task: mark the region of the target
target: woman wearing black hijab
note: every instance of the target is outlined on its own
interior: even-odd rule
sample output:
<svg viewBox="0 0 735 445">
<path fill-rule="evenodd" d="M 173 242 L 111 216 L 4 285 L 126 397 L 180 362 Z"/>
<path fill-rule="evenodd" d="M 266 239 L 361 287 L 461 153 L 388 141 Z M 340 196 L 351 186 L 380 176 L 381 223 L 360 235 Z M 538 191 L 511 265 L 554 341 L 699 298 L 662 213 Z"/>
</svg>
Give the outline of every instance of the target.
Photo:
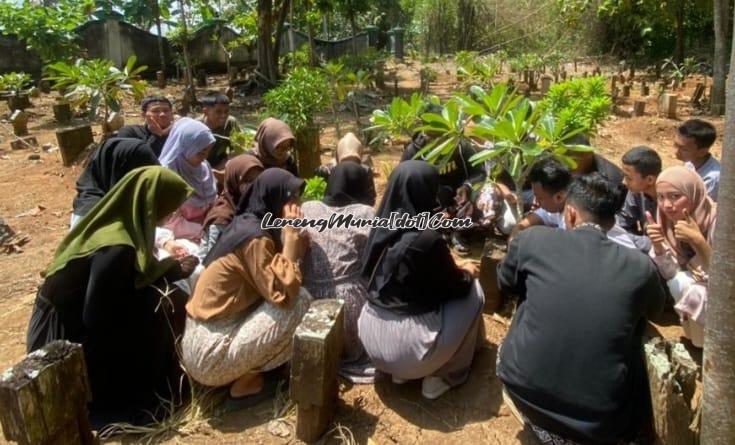
<svg viewBox="0 0 735 445">
<path fill-rule="evenodd" d="M 374 370 L 357 335 L 357 320 L 365 303 L 367 291 L 361 277 L 362 259 L 370 229 L 366 227 L 348 227 L 346 224 L 321 231 L 317 228 L 306 229 L 312 244 L 302 263 L 304 286 L 314 299 L 337 298 L 345 301 L 343 320 L 345 335 L 340 374 L 354 383 L 372 383 L 374 376 Z M 309 220 L 328 220 L 332 218 L 373 219 L 375 214 L 372 204 L 374 197 L 370 194 L 371 173 L 357 162 L 345 161 L 338 164 L 331 172 L 323 201 L 310 201 L 303 204 L 302 209 L 305 218 Z"/>
<path fill-rule="evenodd" d="M 121 179 L 129 172 L 138 167 L 154 165 L 159 165 L 158 159 L 148 143 L 138 139 L 126 138 L 109 138 L 95 152 L 77 181 L 76 188 L 78 193 L 73 202 L 73 212 L 71 222 L 71 228 L 97 204 L 110 190 Z"/>
<path fill-rule="evenodd" d="M 267 169 L 255 180 L 242 199 L 247 203 L 243 213 L 236 217 L 219 239 L 204 261 L 206 268 L 200 277 L 191 299 L 186 307 L 188 316 L 182 343 L 182 360 L 190 376 L 206 386 L 229 386 L 232 408 L 248 406 L 272 395 L 276 381 L 264 381 L 262 373 L 277 368 L 289 360 L 293 334 L 308 308 L 312 297 L 301 287 L 301 274 L 297 261 L 303 257 L 308 242 L 298 229 L 287 227 L 280 230 L 261 228 L 261 221 L 267 213 L 272 213 L 274 218 L 301 218 L 301 213 L 297 202 L 305 181 L 280 168 Z"/>
<path fill-rule="evenodd" d="M 446 242 L 439 233 L 433 230 L 401 229 L 393 231 L 388 229 L 372 229 L 363 261 L 362 277 L 368 281 L 368 303 L 364 307 L 358 321 L 359 336 L 376 369 L 391 375 L 397 384 L 410 379 L 423 378 L 422 393 L 426 398 L 435 399 L 452 387 L 459 385 L 467 379 L 481 329 L 484 298 L 476 278 L 478 270 L 473 266 L 458 267 L 452 257 Z M 392 212 L 413 216 L 436 209 L 437 190 L 439 186 L 438 171 L 426 162 L 410 160 L 400 163 L 392 173 L 381 205 L 377 213 L 379 217 L 388 218 Z"/>
</svg>

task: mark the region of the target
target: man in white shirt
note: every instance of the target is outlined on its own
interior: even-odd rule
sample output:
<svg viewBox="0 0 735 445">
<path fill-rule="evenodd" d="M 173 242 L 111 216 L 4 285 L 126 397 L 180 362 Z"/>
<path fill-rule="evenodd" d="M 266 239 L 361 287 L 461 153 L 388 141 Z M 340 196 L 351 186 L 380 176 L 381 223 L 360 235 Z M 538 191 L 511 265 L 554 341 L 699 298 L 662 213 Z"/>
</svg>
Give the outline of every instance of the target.
<svg viewBox="0 0 735 445">
<path fill-rule="evenodd" d="M 682 124 L 677 130 L 674 140 L 675 154 L 678 159 L 685 162 L 686 167 L 696 171 L 703 180 L 709 196 L 715 201 L 717 200 L 720 176 L 720 163 L 710 154 L 710 149 L 716 139 L 716 130 L 710 123 L 697 119 L 690 119 Z"/>
<path fill-rule="evenodd" d="M 572 179 L 571 173 L 564 165 L 551 158 L 540 162 L 530 171 L 529 178 L 538 208 L 524 217 L 515 227 L 510 235 L 511 240 L 519 232 L 532 226 L 540 225 L 558 228 L 565 230 L 566 226 L 563 213 L 566 201 L 567 189 Z M 629 234 L 617 225 L 614 225 L 606 231 L 608 238 L 625 247 L 642 249 L 646 246 L 639 246 Z M 622 189 L 620 189 L 620 196 L 619 203 L 621 207 L 623 200 Z M 611 181 L 602 174 L 602 180 Z"/>
</svg>

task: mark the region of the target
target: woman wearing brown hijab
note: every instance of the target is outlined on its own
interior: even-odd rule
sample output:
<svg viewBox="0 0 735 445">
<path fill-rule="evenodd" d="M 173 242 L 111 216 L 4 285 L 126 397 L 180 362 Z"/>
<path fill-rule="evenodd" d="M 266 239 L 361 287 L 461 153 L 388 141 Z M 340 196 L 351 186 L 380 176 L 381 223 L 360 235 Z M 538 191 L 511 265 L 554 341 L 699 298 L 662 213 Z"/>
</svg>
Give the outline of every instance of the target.
<svg viewBox="0 0 735 445">
<path fill-rule="evenodd" d="M 717 206 L 708 195 L 703 181 L 695 171 L 681 166 L 665 169 L 659 176 L 656 183 L 658 206 L 656 220 L 649 212 L 647 231 L 653 245 L 653 257 L 675 300 L 675 309 L 680 316 L 685 333 L 695 346 L 702 347 L 704 323 L 707 298 L 708 273 L 712 252 L 713 233 L 716 222 Z"/>
<path fill-rule="evenodd" d="M 204 233 L 200 247 L 200 257 L 204 258 L 219 238 L 221 234 L 230 223 L 236 214 L 236 210 L 241 199 L 255 180 L 264 170 L 262 163 L 257 157 L 247 154 L 243 154 L 226 161 L 223 190 L 208 213 L 203 224 Z"/>
<path fill-rule="evenodd" d="M 262 164 L 264 168 L 278 167 L 286 170 L 298 177 L 298 171 L 296 163 L 291 153 L 295 143 L 295 138 L 291 130 L 286 123 L 274 118 L 267 118 L 260 125 L 257 130 L 255 137 L 255 148 L 247 153 L 258 158 Z"/>
</svg>

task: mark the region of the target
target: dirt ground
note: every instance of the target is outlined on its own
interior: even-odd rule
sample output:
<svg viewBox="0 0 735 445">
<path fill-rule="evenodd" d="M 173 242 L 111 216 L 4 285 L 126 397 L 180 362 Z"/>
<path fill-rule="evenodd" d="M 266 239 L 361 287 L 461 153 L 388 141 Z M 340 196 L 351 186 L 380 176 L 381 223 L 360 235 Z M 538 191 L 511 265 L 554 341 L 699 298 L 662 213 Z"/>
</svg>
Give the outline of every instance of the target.
<svg viewBox="0 0 735 445">
<path fill-rule="evenodd" d="M 535 443 L 530 434 L 522 429 L 502 403 L 500 383 L 495 375 L 495 359 L 498 345 L 507 331 L 506 318 L 485 314 L 486 341 L 477 357 L 469 381 L 436 401 L 421 398 L 419 381 L 398 386 L 381 379 L 373 386 L 341 385 L 339 406 L 333 429 L 321 443 L 398 444 L 428 443 L 458 444 L 471 443 L 526 444 Z M 32 237 L 21 253 L 0 255 L 0 372 L 22 359 L 25 352 L 25 333 L 36 291 L 42 280 L 40 273 L 47 267 L 59 242 L 68 229 L 75 183 L 82 166 L 63 167 L 59 151 L 30 150 L 10 151 L 12 126 L 5 119 L 0 125 L 0 215 L 13 230 Z M 189 423 L 178 434 L 166 436 L 164 442 L 173 444 L 238 443 L 267 444 L 299 443 L 293 437 L 294 411 L 286 409 L 282 401 L 264 403 L 254 409 Z M 677 164 L 673 156 L 672 139 L 676 126 L 694 112 L 688 105 L 681 107 L 678 121 L 656 116 L 655 98 L 648 98 L 646 116 L 634 118 L 614 116 L 603 125 L 594 141 L 602 154 L 618 164 L 622 153 L 635 145 L 648 144 L 660 153 L 666 166 Z M 54 132 L 58 125 L 54 122 L 51 109 L 55 93 L 33 100 L 29 130 L 41 144 L 57 145 Z M 373 154 L 376 170 L 382 175 L 376 180 L 379 195 L 384 191 L 386 166 L 397 164 L 401 147 L 392 147 Z M 399 88 L 402 94 L 418 89 L 418 64 L 398 66 Z M 232 114 L 246 122 L 254 123 L 258 98 L 236 98 Z M 454 87 L 454 80 L 443 66 L 436 66 L 440 78 L 431 87 L 431 92 L 445 98 Z M 319 118 L 324 129 L 320 138 L 324 149 L 335 147 L 335 133 L 328 114 Z M 128 102 L 124 108 L 126 123 L 140 123 L 137 106 Z M 629 112 L 640 91 L 636 88 L 632 97 L 619 103 L 620 110 Z M 674 325 L 660 329 L 668 337 L 678 337 L 680 330 Z M 679 92 L 681 99 L 687 99 L 695 85 L 690 79 L 686 88 Z M 722 135 L 724 126 L 722 118 L 708 118 Z M 350 114 L 343 113 L 343 129 L 354 125 Z M 225 90 L 225 78 L 217 78 L 212 88 Z M 179 98 L 181 87 L 169 87 L 165 92 Z M 718 158 L 721 153 L 721 140 L 717 140 L 714 151 Z M 0 105 L 0 113 L 7 117 L 6 105 Z M 28 160 L 30 154 L 40 155 L 40 160 Z M 95 124 L 96 138 L 99 138 L 100 126 Z M 323 159 L 330 157 L 330 151 L 324 150 Z M 125 442 L 138 440 L 128 437 Z"/>
</svg>

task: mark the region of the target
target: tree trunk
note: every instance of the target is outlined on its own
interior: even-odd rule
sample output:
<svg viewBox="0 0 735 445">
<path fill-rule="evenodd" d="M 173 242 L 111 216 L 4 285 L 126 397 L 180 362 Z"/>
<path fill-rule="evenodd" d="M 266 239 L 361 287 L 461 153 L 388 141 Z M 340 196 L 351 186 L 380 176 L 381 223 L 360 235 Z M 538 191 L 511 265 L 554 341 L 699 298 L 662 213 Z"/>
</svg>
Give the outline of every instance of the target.
<svg viewBox="0 0 735 445">
<path fill-rule="evenodd" d="M 350 21 L 352 33 L 352 44 L 353 54 L 356 58 L 357 56 L 357 45 L 356 41 L 357 27 L 356 20 L 353 12 L 350 17 Z"/>
<path fill-rule="evenodd" d="M 276 81 L 278 74 L 279 58 L 280 52 L 281 38 L 283 30 L 287 15 L 290 9 L 291 0 L 283 0 L 279 13 L 275 36 L 275 40 L 273 46 L 273 58 L 272 62 L 276 76 Z"/>
<path fill-rule="evenodd" d="M 187 87 L 189 90 L 189 99 L 192 103 L 196 101 L 196 96 L 193 77 L 193 71 L 191 65 L 188 49 L 188 41 L 189 39 L 187 22 L 186 17 L 185 0 L 179 0 L 179 4 L 181 11 L 181 22 L 183 33 L 183 40 L 182 44 L 187 82 Z"/>
<path fill-rule="evenodd" d="M 735 207 L 728 205 L 719 208 L 715 238 L 714 253 L 711 263 L 709 290 L 703 361 L 704 382 L 701 445 L 709 445 L 735 443 L 735 417 L 732 410 L 735 405 L 735 385 L 732 380 L 735 375 L 735 331 L 735 281 L 731 279 L 735 272 L 735 258 L 732 254 L 735 249 L 735 232 L 729 229 L 735 222 Z M 720 187 L 720 202 L 728 202 L 735 194 L 735 46 L 734 44 L 730 62 L 730 70 L 727 82 L 725 132 L 723 139 L 722 173 Z"/>
<path fill-rule="evenodd" d="M 675 61 L 678 63 L 682 63 L 684 59 L 685 33 L 684 25 L 685 7 L 687 0 L 678 0 L 676 7 L 677 9 L 675 13 L 676 42 L 675 55 Z"/>
<path fill-rule="evenodd" d="M 277 64 L 274 64 L 274 60 L 277 61 L 277 54 L 274 59 L 273 49 L 272 28 L 273 4 L 272 0 L 258 0 L 258 40 L 257 44 L 258 66 L 258 70 L 265 80 L 275 85 L 277 78 Z"/>
<path fill-rule="evenodd" d="M 714 0 L 714 24 L 715 44 L 713 66 L 713 79 L 711 103 L 711 113 L 717 115 L 721 115 L 725 113 L 726 91 L 725 86 L 726 82 L 727 44 L 727 31 L 729 23 L 729 0 Z"/>
</svg>

